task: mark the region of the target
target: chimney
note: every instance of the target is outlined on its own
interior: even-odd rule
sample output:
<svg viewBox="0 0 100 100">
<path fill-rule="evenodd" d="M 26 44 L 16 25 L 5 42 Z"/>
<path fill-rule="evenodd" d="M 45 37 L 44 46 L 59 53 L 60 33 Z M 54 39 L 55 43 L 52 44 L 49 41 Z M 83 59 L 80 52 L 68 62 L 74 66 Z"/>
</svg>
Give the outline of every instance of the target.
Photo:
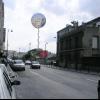
<svg viewBox="0 0 100 100">
<path fill-rule="evenodd" d="M 79 21 L 73 21 L 70 23 L 72 23 L 74 28 L 77 28 L 79 23 L 77 22 Z"/>
</svg>

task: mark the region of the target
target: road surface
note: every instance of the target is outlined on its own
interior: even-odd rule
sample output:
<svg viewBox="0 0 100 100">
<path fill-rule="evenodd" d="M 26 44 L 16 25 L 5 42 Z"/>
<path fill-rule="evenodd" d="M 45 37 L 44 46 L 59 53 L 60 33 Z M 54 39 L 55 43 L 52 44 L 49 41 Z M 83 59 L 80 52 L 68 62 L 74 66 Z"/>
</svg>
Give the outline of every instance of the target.
<svg viewBox="0 0 100 100">
<path fill-rule="evenodd" d="M 67 71 L 65 71 L 54 69 L 49 68 L 42 66 L 40 70 L 38 70 L 30 69 L 29 66 L 26 66 L 26 71 L 24 72 L 18 72 L 19 78 L 20 82 L 21 80 L 21 85 L 16 87 L 17 97 L 19 99 L 97 99 L 97 85 L 99 78 L 100 80 L 99 76 L 93 75 L 83 74 L 75 72 Z"/>
</svg>

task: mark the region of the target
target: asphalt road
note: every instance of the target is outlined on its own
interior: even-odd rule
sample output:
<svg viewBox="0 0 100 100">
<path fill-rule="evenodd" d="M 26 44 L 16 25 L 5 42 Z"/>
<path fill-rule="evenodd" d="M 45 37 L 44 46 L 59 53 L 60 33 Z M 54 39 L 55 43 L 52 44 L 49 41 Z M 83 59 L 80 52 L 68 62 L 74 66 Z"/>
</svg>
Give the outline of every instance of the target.
<svg viewBox="0 0 100 100">
<path fill-rule="evenodd" d="M 21 85 L 16 87 L 17 98 L 20 99 L 97 99 L 97 85 L 98 81 L 100 78 L 99 76 L 93 75 L 83 74 L 75 72 L 65 71 L 54 69 L 49 68 L 42 66 L 43 67 L 39 70 L 30 69 L 27 65 L 26 67 L 26 71 L 24 72 L 18 72 L 19 78 L 20 82 L 21 80 Z"/>
</svg>

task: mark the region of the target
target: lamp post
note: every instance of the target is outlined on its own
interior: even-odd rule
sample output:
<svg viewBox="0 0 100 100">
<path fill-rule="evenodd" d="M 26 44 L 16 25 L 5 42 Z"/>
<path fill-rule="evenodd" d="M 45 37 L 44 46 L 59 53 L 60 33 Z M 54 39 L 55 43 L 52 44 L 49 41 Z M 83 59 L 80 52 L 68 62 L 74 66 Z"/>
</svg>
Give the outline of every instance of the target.
<svg viewBox="0 0 100 100">
<path fill-rule="evenodd" d="M 12 30 L 8 29 L 7 32 L 7 56 L 8 58 L 8 54 L 9 46 L 9 40 L 8 33 L 13 32 Z"/>
<path fill-rule="evenodd" d="M 19 54 L 20 56 L 20 52 L 21 48 L 19 48 Z"/>
<path fill-rule="evenodd" d="M 56 39 L 58 37 L 52 37 Z"/>
<path fill-rule="evenodd" d="M 57 53 L 56 55 L 56 59 L 54 59 L 56 63 L 53 64 L 57 66 Z M 52 38 L 56 39 L 56 48 L 57 50 L 57 37 L 54 37 Z M 57 52 L 58 51 L 56 51 L 56 52 Z"/>
<path fill-rule="evenodd" d="M 47 47 L 48 42 L 46 42 L 45 45 L 44 56 L 44 62 L 46 65 L 46 59 L 45 55 Z"/>
<path fill-rule="evenodd" d="M 7 30 L 7 58 L 8 56 L 8 36 L 9 30 Z"/>
<path fill-rule="evenodd" d="M 48 42 L 46 42 L 45 45 L 45 50 L 46 52 Z"/>
</svg>

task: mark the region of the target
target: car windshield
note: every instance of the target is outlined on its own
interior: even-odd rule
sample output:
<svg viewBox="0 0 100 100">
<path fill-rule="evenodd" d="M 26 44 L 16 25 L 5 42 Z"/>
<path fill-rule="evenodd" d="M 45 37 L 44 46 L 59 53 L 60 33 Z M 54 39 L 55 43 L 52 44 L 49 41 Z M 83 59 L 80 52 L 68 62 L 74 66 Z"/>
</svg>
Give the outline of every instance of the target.
<svg viewBox="0 0 100 100">
<path fill-rule="evenodd" d="M 39 62 L 37 61 L 33 61 L 32 64 L 39 64 Z"/>
<path fill-rule="evenodd" d="M 31 63 L 31 61 L 26 61 L 26 63 Z"/>
</svg>

